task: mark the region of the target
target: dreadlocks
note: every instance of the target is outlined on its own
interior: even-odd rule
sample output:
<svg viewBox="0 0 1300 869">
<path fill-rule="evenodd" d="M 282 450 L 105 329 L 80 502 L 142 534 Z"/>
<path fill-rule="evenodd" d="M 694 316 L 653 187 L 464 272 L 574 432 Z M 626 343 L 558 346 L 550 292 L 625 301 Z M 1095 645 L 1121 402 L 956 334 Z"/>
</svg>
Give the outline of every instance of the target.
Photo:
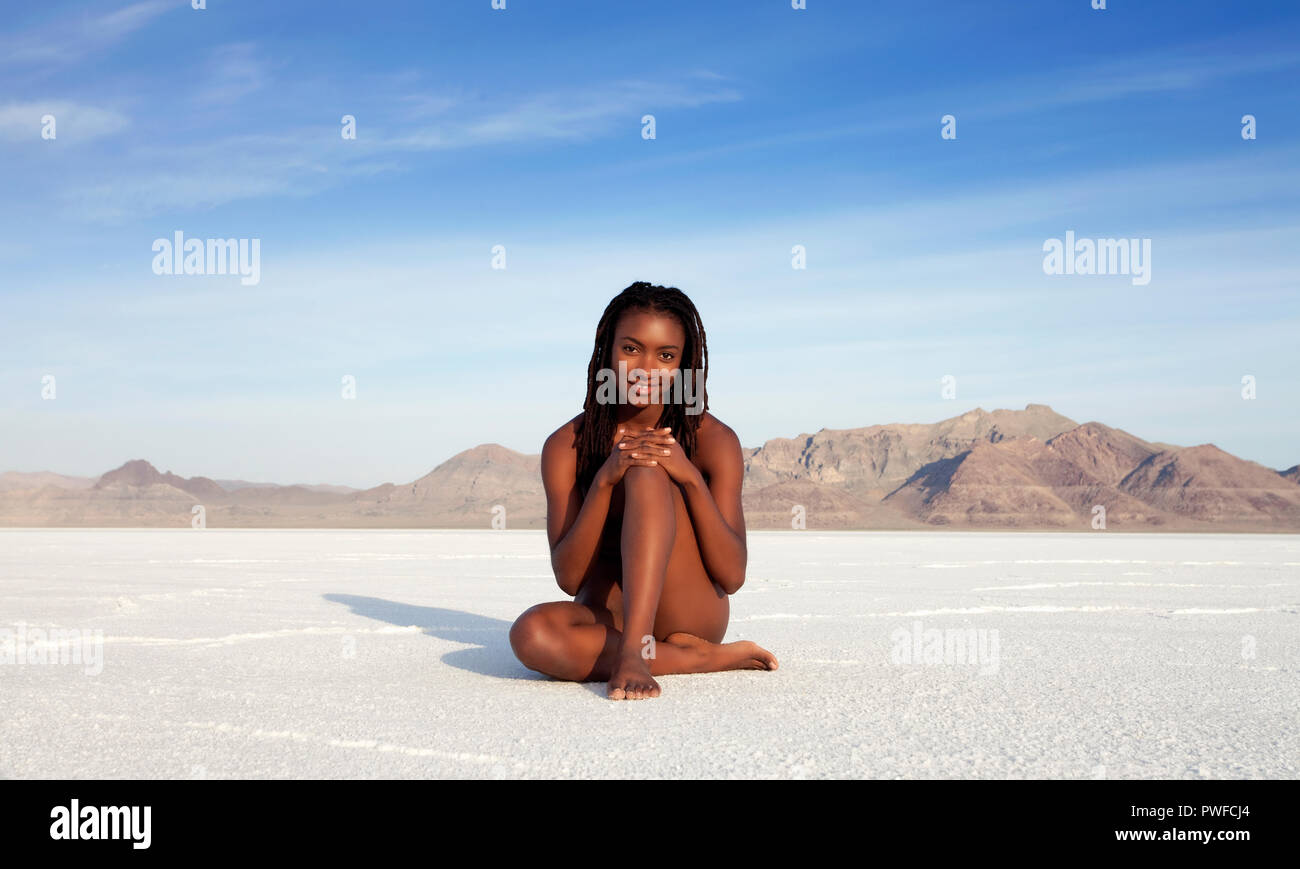
<svg viewBox="0 0 1300 869">
<path fill-rule="evenodd" d="M 665 402 L 656 428 L 669 427 L 688 458 L 694 458 L 697 441 L 697 432 L 703 413 L 708 407 L 705 385 L 707 378 L 707 350 L 705 330 L 695 306 L 681 290 L 638 281 L 628 287 L 610 301 L 598 324 L 589 368 L 584 413 L 577 427 L 578 471 L 577 480 L 582 492 L 586 492 L 600 467 L 608 458 L 616 426 L 616 404 L 597 401 L 597 377 L 601 369 L 610 367 L 616 326 L 620 316 L 629 311 L 650 312 L 674 316 L 681 324 L 686 334 L 685 347 L 679 361 L 678 380 L 688 371 L 696 377 L 695 396 L 701 407 L 699 413 L 687 414 L 684 402 Z"/>
</svg>

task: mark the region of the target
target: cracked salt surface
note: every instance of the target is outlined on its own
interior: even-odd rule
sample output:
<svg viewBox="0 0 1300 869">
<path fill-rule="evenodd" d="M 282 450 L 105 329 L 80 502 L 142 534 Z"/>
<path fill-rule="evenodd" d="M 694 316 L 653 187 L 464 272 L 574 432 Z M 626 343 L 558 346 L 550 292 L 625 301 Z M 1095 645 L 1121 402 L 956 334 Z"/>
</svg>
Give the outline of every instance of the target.
<svg viewBox="0 0 1300 869">
<path fill-rule="evenodd" d="M 728 640 L 753 639 L 778 655 L 780 670 L 659 677 L 663 696 L 636 702 L 608 702 L 603 683 L 563 683 L 529 672 L 513 658 L 506 635 L 511 623 L 528 605 L 564 598 L 545 571 L 546 545 L 542 531 L 358 531 L 0 529 L 0 689 L 7 715 L 0 766 L 11 777 L 272 777 L 826 777 L 1295 778 L 1300 766 L 1300 535 L 1177 535 L 750 532 L 750 584 L 733 597 Z M 102 631 L 102 672 L 56 661 L 78 644 L 58 630 Z M 33 660 L 18 662 L 13 652 L 20 629 Z"/>
</svg>

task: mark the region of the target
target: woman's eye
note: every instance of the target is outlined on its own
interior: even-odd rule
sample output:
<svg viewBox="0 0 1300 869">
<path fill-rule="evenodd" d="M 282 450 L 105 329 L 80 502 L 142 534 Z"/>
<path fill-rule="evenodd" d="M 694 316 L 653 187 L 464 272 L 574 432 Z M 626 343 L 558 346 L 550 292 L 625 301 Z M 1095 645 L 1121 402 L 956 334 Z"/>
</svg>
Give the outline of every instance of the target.
<svg viewBox="0 0 1300 869">
<path fill-rule="evenodd" d="M 666 357 L 663 361 L 670 361 L 674 358 L 673 354 L 669 352 L 666 352 L 660 355 Z"/>
<path fill-rule="evenodd" d="M 638 350 L 636 348 L 630 345 L 625 345 L 623 348 L 624 351 L 630 354 L 635 354 Z"/>
</svg>

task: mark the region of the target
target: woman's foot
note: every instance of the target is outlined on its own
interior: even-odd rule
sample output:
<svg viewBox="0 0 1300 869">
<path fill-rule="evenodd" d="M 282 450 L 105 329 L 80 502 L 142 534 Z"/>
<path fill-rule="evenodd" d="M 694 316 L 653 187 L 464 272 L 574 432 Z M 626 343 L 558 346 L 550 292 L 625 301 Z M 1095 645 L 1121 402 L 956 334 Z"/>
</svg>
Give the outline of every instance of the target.
<svg viewBox="0 0 1300 869">
<path fill-rule="evenodd" d="M 647 661 L 641 657 L 639 650 L 629 653 L 621 654 L 608 680 L 607 693 L 610 699 L 617 700 L 645 699 L 660 696 L 660 688 L 657 682 L 652 678 Z"/>
<path fill-rule="evenodd" d="M 775 670 L 779 667 L 774 655 L 751 641 L 740 641 L 723 644 L 712 643 L 697 636 L 684 632 L 677 632 L 666 636 L 665 642 L 695 651 L 701 656 L 700 668 L 694 672 L 713 672 L 742 669 Z"/>
</svg>

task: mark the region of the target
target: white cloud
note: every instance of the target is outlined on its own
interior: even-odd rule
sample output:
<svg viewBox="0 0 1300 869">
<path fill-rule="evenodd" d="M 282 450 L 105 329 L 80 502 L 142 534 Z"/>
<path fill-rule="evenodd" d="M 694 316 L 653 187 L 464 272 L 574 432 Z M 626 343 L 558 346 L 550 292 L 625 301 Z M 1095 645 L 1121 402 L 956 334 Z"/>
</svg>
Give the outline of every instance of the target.
<svg viewBox="0 0 1300 869">
<path fill-rule="evenodd" d="M 740 99 L 739 93 L 729 89 L 699 89 L 640 81 L 625 81 L 610 86 L 552 91 L 525 97 L 506 111 L 490 109 L 459 96 L 409 95 L 400 99 L 403 115 L 443 113 L 447 122 L 408 133 L 377 129 L 340 149 L 337 128 L 301 127 L 284 129 L 275 135 L 239 136 L 176 144 L 141 142 L 115 161 L 111 183 L 68 183 L 58 195 L 82 219 L 112 223 L 139 216 L 216 207 L 234 201 L 273 195 L 312 195 L 352 177 L 399 169 L 393 158 L 414 152 L 542 140 L 585 138 L 618 133 L 637 137 L 641 115 Z M 260 87 L 265 78 L 265 65 L 254 57 L 251 44 L 226 45 L 218 54 L 212 79 L 200 93 L 200 101 L 231 101 Z"/>
<path fill-rule="evenodd" d="M 130 120 L 116 111 L 81 104 L 66 100 L 45 101 L 13 102 L 0 105 L 0 140 L 12 142 L 42 142 L 43 115 L 53 115 L 55 120 L 56 143 L 79 143 L 114 134 L 128 126 Z"/>
<path fill-rule="evenodd" d="M 662 124 L 670 110 L 695 108 L 713 103 L 739 101 L 742 97 L 737 90 L 726 88 L 693 88 L 675 84 L 628 80 L 598 87 L 559 90 L 527 96 L 505 110 L 475 112 L 473 107 L 461 102 L 467 110 L 461 118 L 449 118 L 445 123 L 408 133 L 381 135 L 379 146 L 406 150 L 424 150 L 546 140 L 582 140 L 623 131 L 625 135 L 637 135 L 642 115 L 653 113 Z"/>
<path fill-rule="evenodd" d="M 0 38 L 0 64 L 44 64 L 72 62 L 115 43 L 142 28 L 159 15 L 182 5 L 174 0 L 143 0 L 104 14 L 94 15 L 64 14 L 53 23 L 12 36 Z"/>
<path fill-rule="evenodd" d="M 268 76 L 266 62 L 255 55 L 256 47 L 251 43 L 234 43 L 214 48 L 210 65 L 210 81 L 200 93 L 198 99 L 205 103 L 230 103 L 259 90 L 263 87 Z"/>
</svg>

